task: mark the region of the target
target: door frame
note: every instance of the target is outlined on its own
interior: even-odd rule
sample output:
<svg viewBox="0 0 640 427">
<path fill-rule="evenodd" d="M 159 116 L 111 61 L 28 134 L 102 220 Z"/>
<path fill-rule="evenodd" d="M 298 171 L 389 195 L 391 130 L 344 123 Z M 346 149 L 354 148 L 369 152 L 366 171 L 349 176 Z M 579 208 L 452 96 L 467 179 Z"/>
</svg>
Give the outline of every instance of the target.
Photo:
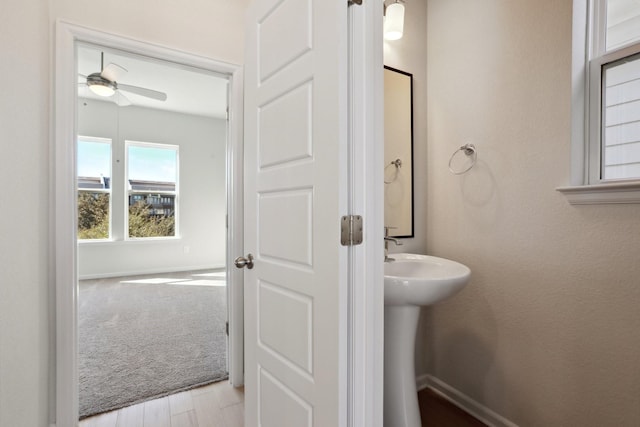
<svg viewBox="0 0 640 427">
<path fill-rule="evenodd" d="M 383 427 L 384 305 L 383 263 L 384 211 L 384 128 L 383 31 L 383 1 L 366 1 L 359 5 L 353 3 L 348 7 L 349 67 L 348 76 L 349 152 L 349 213 L 364 215 L 363 227 L 364 241 L 362 245 L 349 247 L 349 267 L 350 283 L 348 307 L 348 369 L 349 373 L 347 425 L 351 427 Z"/>
<path fill-rule="evenodd" d="M 125 51 L 195 67 L 223 75 L 229 79 L 228 103 L 229 113 L 227 147 L 227 275 L 230 284 L 228 295 L 229 343 L 229 381 L 235 386 L 243 385 L 243 291 L 242 272 L 229 266 L 233 254 L 243 253 L 243 231 L 242 217 L 243 186 L 242 151 L 243 72 L 241 66 L 141 41 L 87 28 L 63 21 L 56 21 L 55 74 L 53 86 L 52 144 L 50 150 L 50 167 L 51 187 L 49 204 L 50 208 L 50 274 L 54 282 L 51 298 L 52 317 L 55 321 L 55 336 L 52 340 L 52 352 L 55 356 L 55 366 L 50 367 L 54 373 L 51 377 L 52 408 L 56 426 L 77 426 L 79 410 L 78 382 L 77 301 L 78 297 L 76 208 L 75 145 L 77 134 L 77 92 L 76 43 L 84 42 L 111 47 Z"/>
</svg>

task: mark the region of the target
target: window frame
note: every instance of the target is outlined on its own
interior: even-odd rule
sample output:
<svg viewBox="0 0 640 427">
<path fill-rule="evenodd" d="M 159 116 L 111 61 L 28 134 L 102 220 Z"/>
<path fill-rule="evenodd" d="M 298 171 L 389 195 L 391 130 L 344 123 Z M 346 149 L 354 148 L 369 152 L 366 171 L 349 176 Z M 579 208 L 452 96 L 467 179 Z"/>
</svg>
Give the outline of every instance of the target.
<svg viewBox="0 0 640 427">
<path fill-rule="evenodd" d="M 129 242 L 142 241 L 165 240 L 173 240 L 180 239 L 179 214 L 180 208 L 179 196 L 180 192 L 179 186 L 180 180 L 180 147 L 176 144 L 137 141 L 131 140 L 125 140 L 124 148 L 125 154 L 124 181 L 125 190 L 124 193 L 125 198 L 124 209 L 124 240 Z M 129 236 L 129 202 L 131 195 L 140 192 L 134 192 L 130 189 L 129 180 L 129 146 L 166 149 L 173 149 L 176 153 L 176 179 L 174 191 L 166 191 L 158 190 L 149 193 L 161 195 L 174 195 L 174 236 L 135 237 Z"/>
<path fill-rule="evenodd" d="M 605 180 L 601 178 L 603 141 L 602 110 L 602 72 L 603 66 L 640 53 L 640 40 L 606 52 L 606 0 L 573 0 L 573 19 L 572 94 L 572 116 L 571 185 L 557 188 L 568 198 L 570 203 L 577 204 L 640 203 L 640 177 L 631 179 Z"/>
<path fill-rule="evenodd" d="M 114 240 L 113 235 L 113 159 L 113 141 L 111 138 L 90 136 L 81 135 L 77 135 L 76 140 L 76 151 L 79 141 L 94 143 L 99 143 L 108 144 L 110 156 L 109 160 L 110 168 L 110 184 L 108 189 L 101 188 L 81 190 L 78 184 L 78 180 L 77 159 L 76 162 L 76 176 L 75 180 L 76 188 L 76 215 L 77 217 L 78 198 L 79 192 L 82 191 L 94 193 L 102 193 L 109 194 L 109 207 L 108 216 L 109 220 L 108 229 L 108 237 L 104 238 L 90 239 L 83 239 L 79 237 L 78 229 L 76 231 L 78 244 L 88 244 L 106 242 L 111 242 Z"/>
</svg>

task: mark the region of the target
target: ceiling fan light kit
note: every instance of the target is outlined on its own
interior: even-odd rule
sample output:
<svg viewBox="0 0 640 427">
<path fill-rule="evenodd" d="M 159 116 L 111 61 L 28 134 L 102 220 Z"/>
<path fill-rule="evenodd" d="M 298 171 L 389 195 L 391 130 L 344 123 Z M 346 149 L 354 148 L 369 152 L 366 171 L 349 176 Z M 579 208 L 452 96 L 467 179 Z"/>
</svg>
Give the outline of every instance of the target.
<svg viewBox="0 0 640 427">
<path fill-rule="evenodd" d="M 107 97 L 112 96 L 115 92 L 117 88 L 116 82 L 109 81 L 100 75 L 100 73 L 93 73 L 87 77 L 87 85 L 91 91 L 100 96 Z"/>
</svg>

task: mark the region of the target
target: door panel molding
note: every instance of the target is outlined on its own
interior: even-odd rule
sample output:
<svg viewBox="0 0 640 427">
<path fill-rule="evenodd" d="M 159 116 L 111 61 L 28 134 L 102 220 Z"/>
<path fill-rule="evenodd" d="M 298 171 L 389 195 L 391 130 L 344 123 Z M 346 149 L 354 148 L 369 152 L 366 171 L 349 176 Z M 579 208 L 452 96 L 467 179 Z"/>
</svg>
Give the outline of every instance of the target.
<svg viewBox="0 0 640 427">
<path fill-rule="evenodd" d="M 249 8 L 246 33 L 245 132 L 245 250 L 255 254 L 255 268 L 245 273 L 246 377 L 245 401 L 247 426 L 282 425 L 345 426 L 347 418 L 347 289 L 349 285 L 347 249 L 340 245 L 339 220 L 347 208 L 347 92 L 347 3 L 335 0 L 256 0 Z"/>
</svg>

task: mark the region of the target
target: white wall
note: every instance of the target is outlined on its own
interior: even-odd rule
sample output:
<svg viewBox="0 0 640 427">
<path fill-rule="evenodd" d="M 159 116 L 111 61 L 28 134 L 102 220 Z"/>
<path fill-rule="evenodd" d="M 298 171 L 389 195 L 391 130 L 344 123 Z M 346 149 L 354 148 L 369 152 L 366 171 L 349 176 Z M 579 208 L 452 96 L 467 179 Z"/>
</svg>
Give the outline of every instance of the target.
<svg viewBox="0 0 640 427">
<path fill-rule="evenodd" d="M 113 232 L 120 231 L 114 242 L 83 242 L 78 246 L 79 278 L 98 277 L 224 267 L 226 258 L 225 250 L 226 240 L 226 178 L 225 174 L 226 152 L 226 120 L 189 115 L 133 106 L 127 107 L 118 107 L 113 103 L 81 98 L 78 103 L 78 130 L 80 135 L 111 138 L 114 163 L 112 197 L 112 220 Z M 124 217 L 126 195 L 123 180 L 125 163 L 125 141 L 132 141 L 170 144 L 179 146 L 179 237 L 175 239 L 125 241 L 122 234 L 125 230 Z"/>
<path fill-rule="evenodd" d="M 106 8 L 104 3 L 82 0 L 4 0 L 0 9 L 0 72 L 4 83 L 0 106 L 0 139 L 3 155 L 0 177 L 5 184 L 0 225 L 0 397 L 0 427 L 41 427 L 47 425 L 53 386 L 51 363 L 55 363 L 49 345 L 53 338 L 53 307 L 49 304 L 53 281 L 48 269 L 50 221 L 49 198 L 51 193 L 50 164 L 50 121 L 52 117 L 50 83 L 54 76 L 51 61 L 54 43 L 53 28 L 56 19 L 65 19 L 77 24 L 115 33 L 233 63 L 242 63 L 244 13 L 248 0 L 196 0 L 189 3 L 166 0 L 110 1 Z"/>
<path fill-rule="evenodd" d="M 413 74 L 413 109 L 414 113 L 413 132 L 413 172 L 414 192 L 413 197 L 414 209 L 414 238 L 402 239 L 403 246 L 396 246 L 392 243 L 389 244 L 389 252 L 395 252 L 426 253 L 427 201 L 426 183 L 427 177 L 427 125 L 426 118 L 427 96 L 427 87 L 426 62 L 427 58 L 426 43 L 426 0 L 407 0 L 405 4 L 405 22 L 403 39 L 395 41 L 384 41 L 384 65 L 392 67 Z"/>
<path fill-rule="evenodd" d="M 0 427 L 38 427 L 47 425 L 49 336 L 48 331 L 48 263 L 49 125 L 49 63 L 48 2 L 41 0 L 2 1 L 0 9 L 0 74 L 4 83 L 0 100 L 0 146 L 2 150 L 2 164 L 0 168 L 0 179 L 3 184 L 3 198 L 0 213 Z"/>
<path fill-rule="evenodd" d="M 468 287 L 452 299 L 423 312 L 423 359 L 419 361 L 419 372 L 431 374 L 521 426 L 640 426 L 640 309 L 640 261 L 640 205 L 571 206 L 555 188 L 570 182 L 570 129 L 572 0 L 489 1 L 461 0 L 428 0 L 427 30 L 428 74 L 428 209 L 427 247 L 431 254 L 459 260 L 472 268 L 472 278 Z M 464 142 L 474 142 L 478 149 L 478 165 L 463 177 L 450 174 L 446 166 L 451 152 Z"/>
</svg>

